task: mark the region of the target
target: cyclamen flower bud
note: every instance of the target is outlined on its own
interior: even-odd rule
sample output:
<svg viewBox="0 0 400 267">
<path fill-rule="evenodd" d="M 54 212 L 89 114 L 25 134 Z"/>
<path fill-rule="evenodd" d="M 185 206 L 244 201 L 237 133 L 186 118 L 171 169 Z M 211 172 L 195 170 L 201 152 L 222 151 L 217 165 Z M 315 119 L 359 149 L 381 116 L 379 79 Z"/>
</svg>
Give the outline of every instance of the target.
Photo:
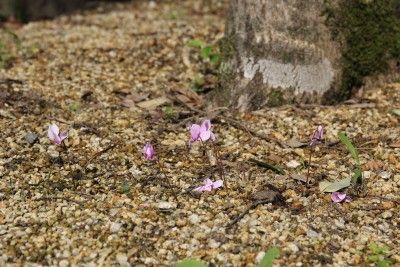
<svg viewBox="0 0 400 267">
<path fill-rule="evenodd" d="M 146 160 L 155 160 L 156 158 L 154 148 L 150 143 L 146 143 L 143 149 L 143 153 Z"/>
<path fill-rule="evenodd" d="M 323 137 L 324 131 L 323 127 L 320 124 L 314 132 L 311 138 L 310 144 L 308 145 L 313 146 L 320 143 L 321 142 Z"/>
</svg>

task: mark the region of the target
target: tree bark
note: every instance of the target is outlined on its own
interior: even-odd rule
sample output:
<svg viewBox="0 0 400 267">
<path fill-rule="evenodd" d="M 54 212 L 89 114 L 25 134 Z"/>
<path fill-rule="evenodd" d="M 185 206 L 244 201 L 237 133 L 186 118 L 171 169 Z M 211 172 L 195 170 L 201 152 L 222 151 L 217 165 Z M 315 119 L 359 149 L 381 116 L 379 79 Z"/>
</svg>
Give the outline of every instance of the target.
<svg viewBox="0 0 400 267">
<path fill-rule="evenodd" d="M 396 52 L 400 45 L 392 45 L 391 40 L 400 44 L 400 25 L 398 14 L 399 0 L 316 0 L 312 1 L 296 0 L 231 0 L 226 26 L 225 36 L 221 43 L 221 51 L 224 60 L 220 67 L 220 78 L 221 84 L 216 96 L 219 101 L 227 103 L 240 110 L 252 110 L 266 105 L 273 106 L 294 102 L 307 103 L 331 103 L 350 96 L 354 88 L 361 85 L 362 78 L 378 71 L 386 69 L 386 63 L 391 59 L 399 60 L 399 56 Z M 389 54 L 380 67 L 370 70 L 367 65 L 375 64 L 377 58 L 385 57 Z M 370 50 L 374 50 L 374 55 L 370 58 L 357 60 L 358 54 L 368 54 Z M 389 25 L 393 32 L 378 33 L 373 32 Z M 382 40 L 378 45 L 385 46 L 376 50 L 375 43 L 377 39 Z M 364 42 L 364 47 L 357 43 L 355 36 L 360 38 L 359 43 Z M 361 48 L 355 52 L 351 43 Z M 354 32 L 354 28 L 361 28 L 361 33 Z M 362 23 L 362 19 L 369 21 Z M 362 67 L 368 68 L 365 72 Z"/>
</svg>

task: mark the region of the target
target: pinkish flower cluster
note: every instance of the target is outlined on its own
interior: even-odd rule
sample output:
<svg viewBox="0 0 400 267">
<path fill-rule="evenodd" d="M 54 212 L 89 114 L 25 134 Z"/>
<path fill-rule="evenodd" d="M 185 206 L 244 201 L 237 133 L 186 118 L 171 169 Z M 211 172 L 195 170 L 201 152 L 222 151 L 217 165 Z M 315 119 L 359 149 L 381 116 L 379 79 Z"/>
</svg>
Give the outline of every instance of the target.
<svg viewBox="0 0 400 267">
<path fill-rule="evenodd" d="M 206 179 L 203 183 L 203 185 L 194 189 L 194 191 L 201 192 L 207 191 L 211 191 L 211 190 L 219 188 L 223 186 L 223 181 L 221 180 L 217 180 L 213 182 L 211 179 Z"/>
<path fill-rule="evenodd" d="M 351 199 L 346 193 L 338 192 L 334 192 L 331 194 L 331 198 L 334 203 L 346 202 L 350 202 L 351 200 Z"/>
<path fill-rule="evenodd" d="M 56 124 L 51 124 L 48 129 L 48 136 L 51 141 L 55 144 L 57 145 L 61 145 L 66 138 L 68 138 L 68 133 L 66 132 L 61 132 Z"/>
<path fill-rule="evenodd" d="M 211 130 L 212 125 L 211 124 L 210 120 L 204 120 L 201 124 L 201 125 L 196 124 L 192 124 L 190 128 L 190 132 L 191 136 L 189 141 L 189 145 L 197 141 L 201 141 L 204 142 L 211 139 L 214 142 L 216 138 L 214 134 Z"/>
<path fill-rule="evenodd" d="M 314 132 L 311 138 L 309 145 L 312 146 L 316 145 L 317 144 L 321 143 L 323 137 L 324 131 L 323 127 L 320 124 Z"/>
</svg>

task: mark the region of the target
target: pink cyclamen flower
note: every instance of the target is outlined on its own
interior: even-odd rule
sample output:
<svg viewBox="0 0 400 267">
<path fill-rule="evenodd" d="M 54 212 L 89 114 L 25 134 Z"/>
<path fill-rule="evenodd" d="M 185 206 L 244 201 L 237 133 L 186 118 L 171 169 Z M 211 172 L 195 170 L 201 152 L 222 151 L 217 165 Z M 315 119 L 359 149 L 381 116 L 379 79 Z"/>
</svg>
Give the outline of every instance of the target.
<svg viewBox="0 0 400 267">
<path fill-rule="evenodd" d="M 217 180 L 214 182 L 210 179 L 206 179 L 203 183 L 203 185 L 194 189 L 194 191 L 201 192 L 207 191 L 211 191 L 212 189 L 216 189 L 223 186 L 223 181 L 221 180 Z"/>
<path fill-rule="evenodd" d="M 324 131 L 323 127 L 320 124 L 314 132 L 311 138 L 310 144 L 308 145 L 313 146 L 320 143 L 321 142 L 323 137 Z"/>
<path fill-rule="evenodd" d="M 212 126 L 210 120 L 204 120 L 201 125 L 196 124 L 192 124 L 190 128 L 190 131 L 191 137 L 189 141 L 189 145 L 194 142 L 200 140 L 204 142 L 210 139 L 214 142 L 216 138 L 214 134 L 213 132 L 212 134 L 211 128 Z"/>
<path fill-rule="evenodd" d="M 334 192 L 331 194 L 331 198 L 334 203 L 339 203 L 344 201 L 345 202 L 350 202 L 351 200 L 351 198 L 350 197 L 345 194 L 347 193 L 338 192 Z"/>
<path fill-rule="evenodd" d="M 150 143 L 146 143 L 143 149 L 143 153 L 146 160 L 155 160 L 156 158 L 154 148 Z"/>
<path fill-rule="evenodd" d="M 60 134 L 60 131 L 57 125 L 55 124 L 50 124 L 48 130 L 48 136 L 51 141 L 55 144 L 57 145 L 61 145 L 64 140 L 68 137 L 68 133 L 66 132 L 61 132 Z"/>
</svg>

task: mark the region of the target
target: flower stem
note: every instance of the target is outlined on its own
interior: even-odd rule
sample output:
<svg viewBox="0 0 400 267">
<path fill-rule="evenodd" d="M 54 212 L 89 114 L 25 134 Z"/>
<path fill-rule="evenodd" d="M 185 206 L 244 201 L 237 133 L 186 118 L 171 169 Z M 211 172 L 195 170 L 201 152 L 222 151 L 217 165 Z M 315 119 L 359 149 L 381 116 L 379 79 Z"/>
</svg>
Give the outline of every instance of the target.
<svg viewBox="0 0 400 267">
<path fill-rule="evenodd" d="M 309 182 L 309 179 L 310 171 L 312 156 L 313 149 L 311 148 L 310 147 L 310 152 L 309 156 L 308 167 L 307 176 L 306 183 L 308 186 Z"/>
<path fill-rule="evenodd" d="M 213 143 L 213 147 L 215 156 L 217 161 L 218 168 L 220 176 L 220 177 L 224 182 L 225 180 L 225 176 L 224 169 L 222 163 L 221 158 L 218 147 L 217 147 L 215 143 Z"/>
<path fill-rule="evenodd" d="M 157 162 L 159 169 L 160 173 L 161 173 L 163 174 L 165 178 L 167 178 L 166 173 L 164 169 L 163 165 L 159 158 L 157 156 Z"/>
</svg>

